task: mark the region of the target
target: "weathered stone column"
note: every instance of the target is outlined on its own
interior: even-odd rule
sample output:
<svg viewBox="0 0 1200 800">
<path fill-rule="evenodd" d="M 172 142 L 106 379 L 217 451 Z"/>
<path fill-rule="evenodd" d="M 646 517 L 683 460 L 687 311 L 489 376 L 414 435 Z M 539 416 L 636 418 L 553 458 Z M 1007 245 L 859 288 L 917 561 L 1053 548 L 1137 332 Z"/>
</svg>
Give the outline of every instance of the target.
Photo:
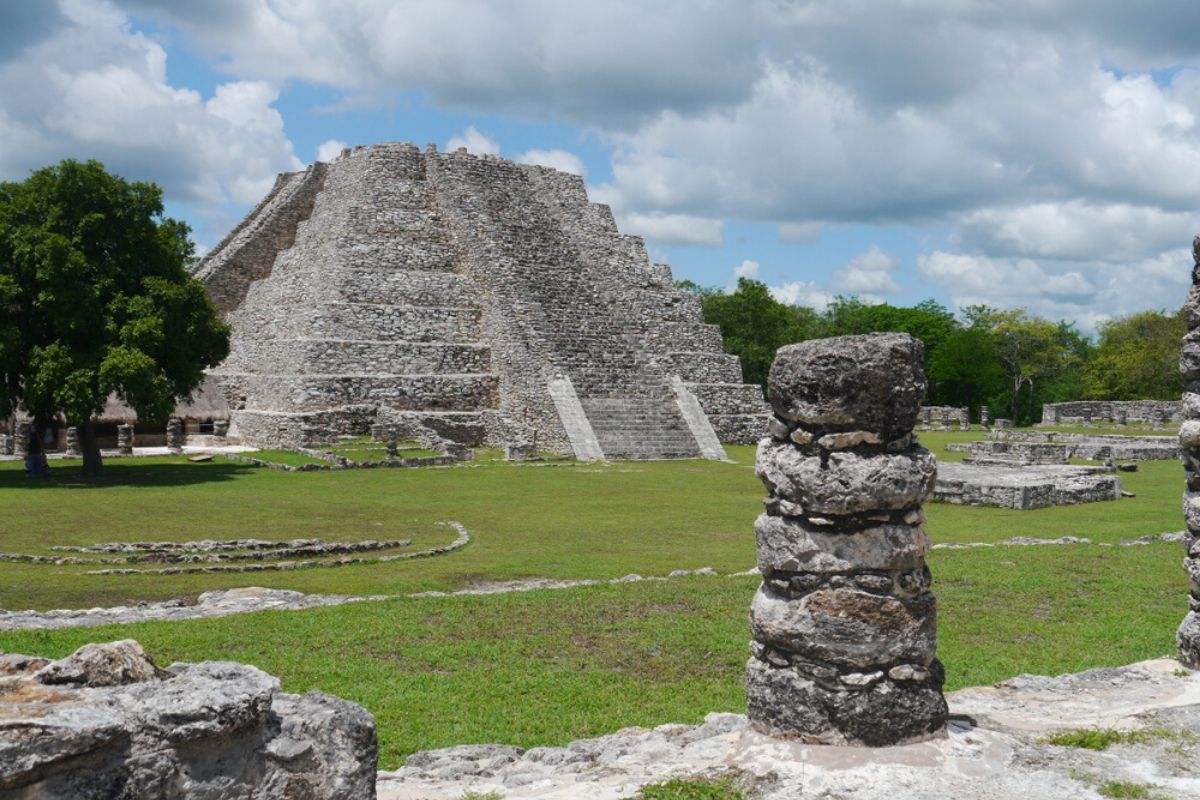
<svg viewBox="0 0 1200 800">
<path fill-rule="evenodd" d="M 965 407 L 960 409 L 959 416 L 960 430 L 966 431 L 970 430 L 970 423 L 969 408 Z"/>
<path fill-rule="evenodd" d="M 988 406 L 985 405 L 980 407 L 980 421 L 981 427 L 988 428 L 990 425 L 990 410 Z"/>
<path fill-rule="evenodd" d="M 31 423 L 27 421 L 17 421 L 15 428 L 14 454 L 23 457 L 28 453 L 29 442 L 32 431 Z"/>
<path fill-rule="evenodd" d="M 1126 408 L 1122 407 L 1118 407 L 1115 413 L 1115 422 L 1118 427 L 1127 427 L 1128 413 Z"/>
<path fill-rule="evenodd" d="M 770 733 L 830 744 L 888 745 L 929 736 L 942 729 L 948 712 L 942 693 L 944 672 L 936 657 L 935 601 L 925 557 L 929 547 L 921 505 L 933 492 L 937 461 L 911 435 L 926 390 L 922 342 L 908 335 L 887 333 L 811 341 L 780 348 L 770 372 L 771 436 L 760 443 L 756 470 L 767 489 L 766 510 L 755 523 L 761 584 L 751 608 L 752 655 L 747 668 L 748 715 L 756 726 Z"/>
<path fill-rule="evenodd" d="M 133 425 L 123 424 L 117 426 L 117 440 L 118 452 L 122 455 L 133 455 L 134 430 Z"/>
<path fill-rule="evenodd" d="M 397 429 L 393 426 L 389 426 L 385 432 L 386 451 L 388 459 L 395 459 L 398 455 L 398 434 Z"/>
<path fill-rule="evenodd" d="M 173 453 L 178 453 L 182 452 L 184 440 L 183 429 L 183 421 L 179 418 L 169 418 L 166 428 L 166 437 L 168 450 Z"/>
<path fill-rule="evenodd" d="M 1200 235 L 1193 242 L 1194 266 L 1192 272 L 1192 287 L 1183 306 L 1189 332 L 1184 338 L 1180 358 L 1180 369 L 1186 382 L 1183 397 L 1183 422 L 1180 429 L 1180 441 L 1187 485 L 1184 495 L 1184 510 L 1187 527 L 1186 554 L 1183 564 L 1189 576 L 1189 610 L 1177 631 L 1177 644 L 1180 661 L 1191 668 L 1200 669 Z"/>
<path fill-rule="evenodd" d="M 12 437 L 6 434 L 0 434 L 0 455 L 13 455 L 13 446 Z"/>
<path fill-rule="evenodd" d="M 71 457 L 76 457 L 80 455 L 79 439 L 78 428 L 74 426 L 66 427 L 65 434 L 65 455 Z"/>
</svg>

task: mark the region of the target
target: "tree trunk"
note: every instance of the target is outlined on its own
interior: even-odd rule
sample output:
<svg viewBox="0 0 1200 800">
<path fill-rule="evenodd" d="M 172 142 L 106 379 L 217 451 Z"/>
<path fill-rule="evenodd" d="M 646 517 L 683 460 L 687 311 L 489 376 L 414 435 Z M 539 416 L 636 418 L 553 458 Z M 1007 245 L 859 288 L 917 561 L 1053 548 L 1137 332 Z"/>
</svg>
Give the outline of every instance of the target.
<svg viewBox="0 0 1200 800">
<path fill-rule="evenodd" d="M 93 421 L 90 419 L 78 427 L 80 443 L 83 459 L 83 475 L 88 476 L 99 476 L 102 465 L 101 455 L 96 435 Z"/>
</svg>

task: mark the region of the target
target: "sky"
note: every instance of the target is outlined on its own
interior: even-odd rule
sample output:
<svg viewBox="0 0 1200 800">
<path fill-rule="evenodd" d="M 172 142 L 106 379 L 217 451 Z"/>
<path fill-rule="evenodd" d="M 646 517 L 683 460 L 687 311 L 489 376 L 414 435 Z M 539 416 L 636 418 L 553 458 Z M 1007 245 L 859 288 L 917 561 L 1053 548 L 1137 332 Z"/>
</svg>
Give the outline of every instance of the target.
<svg viewBox="0 0 1200 800">
<path fill-rule="evenodd" d="M 345 146 L 401 140 L 488 153 L 580 173 L 594 201 L 611 204 L 621 231 L 645 236 L 653 260 L 671 263 L 675 278 L 731 288 L 739 276 L 762 280 L 781 300 L 820 307 L 839 294 L 904 306 L 932 298 L 954 310 L 979 303 L 1073 321 L 1087 332 L 1106 319 L 1147 309 L 1178 309 L 1190 284 L 1190 242 L 1200 227 L 1200 4 L 1193 0 L 705 0 L 338 0 L 0 0 L 0 180 L 16 180 L 64 158 L 97 159 L 118 175 L 161 185 L 169 214 L 190 222 L 200 253 L 214 246 L 269 189 L 276 174 L 334 157 Z"/>
</svg>

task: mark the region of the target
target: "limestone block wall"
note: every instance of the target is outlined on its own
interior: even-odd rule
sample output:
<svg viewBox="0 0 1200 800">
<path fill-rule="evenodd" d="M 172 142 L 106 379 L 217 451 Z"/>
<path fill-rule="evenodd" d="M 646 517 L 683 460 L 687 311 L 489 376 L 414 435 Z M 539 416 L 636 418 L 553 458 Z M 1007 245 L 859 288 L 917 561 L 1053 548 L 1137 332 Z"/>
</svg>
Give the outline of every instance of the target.
<svg viewBox="0 0 1200 800">
<path fill-rule="evenodd" d="M 925 425 L 938 424 L 948 425 L 953 424 L 963 427 L 970 427 L 969 408 L 963 407 L 933 406 L 921 406 L 919 420 Z"/>
<path fill-rule="evenodd" d="M 1043 404 L 1042 424 L 1077 423 L 1090 419 L 1096 421 L 1118 421 L 1123 413 L 1128 422 L 1157 422 L 1162 421 L 1181 422 L 1183 418 L 1183 410 L 1181 401 L 1170 401 L 1140 400 L 1138 401 L 1078 401 L 1047 404 Z"/>
<path fill-rule="evenodd" d="M 238 306 L 252 282 L 269 275 L 277 253 L 291 246 L 298 223 L 309 216 L 316 196 L 323 187 L 327 165 L 319 162 L 303 172 L 279 175 L 269 194 L 217 246 L 198 266 L 195 276 L 203 283 L 210 298 L 222 314 L 228 314 Z"/>
</svg>

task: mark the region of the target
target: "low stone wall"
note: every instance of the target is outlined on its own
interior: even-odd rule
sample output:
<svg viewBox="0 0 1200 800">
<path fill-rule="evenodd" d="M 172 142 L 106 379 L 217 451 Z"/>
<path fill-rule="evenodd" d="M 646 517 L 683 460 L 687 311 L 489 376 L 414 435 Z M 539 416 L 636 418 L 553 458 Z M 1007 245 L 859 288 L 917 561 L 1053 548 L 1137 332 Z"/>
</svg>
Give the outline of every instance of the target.
<svg viewBox="0 0 1200 800">
<path fill-rule="evenodd" d="M 266 800 L 278 798 L 376 798 L 377 745 L 374 718 L 364 708 L 316 690 L 301 696 L 281 693 L 279 680 L 251 666 L 228 662 L 173 665 L 160 670 L 134 640 L 103 644 L 89 644 L 60 661 L 14 655 L 0 656 L 0 696 L 4 705 L 4 724 L 0 731 L 0 796 L 51 800 L 105 800 L 121 797 L 155 800 L 226 797 Z"/>
<path fill-rule="evenodd" d="M 1059 403 L 1044 404 L 1041 424 L 1045 425 L 1077 423 L 1089 420 L 1094 421 L 1118 422 L 1122 420 L 1130 422 L 1179 422 L 1183 420 L 1182 402 L 1175 400 L 1141 400 L 1137 401 L 1078 401 Z"/>
<path fill-rule="evenodd" d="M 1015 465 L 1030 464 L 1043 465 L 1066 464 L 1070 456 L 1070 448 L 1066 444 L 1043 442 L 1034 442 L 1015 440 L 989 440 L 970 443 L 971 456 L 965 461 L 976 464 L 992 463 L 997 464 L 1011 463 Z"/>
<path fill-rule="evenodd" d="M 956 425 L 962 428 L 969 428 L 970 424 L 969 409 L 965 407 L 922 406 L 918 418 L 919 423 L 925 426 L 940 424 L 944 426 Z"/>
<path fill-rule="evenodd" d="M 989 435 L 989 439 L 1007 442 L 1009 447 L 1018 446 L 1022 444 L 1051 443 L 1068 447 L 1068 458 L 1095 460 L 1109 459 L 1142 461 L 1157 460 L 1174 460 L 1180 457 L 1180 448 L 1177 438 L 1173 436 L 1151 436 L 1093 435 L 1054 432 L 1022 431 L 1018 433 L 996 431 Z"/>
</svg>

